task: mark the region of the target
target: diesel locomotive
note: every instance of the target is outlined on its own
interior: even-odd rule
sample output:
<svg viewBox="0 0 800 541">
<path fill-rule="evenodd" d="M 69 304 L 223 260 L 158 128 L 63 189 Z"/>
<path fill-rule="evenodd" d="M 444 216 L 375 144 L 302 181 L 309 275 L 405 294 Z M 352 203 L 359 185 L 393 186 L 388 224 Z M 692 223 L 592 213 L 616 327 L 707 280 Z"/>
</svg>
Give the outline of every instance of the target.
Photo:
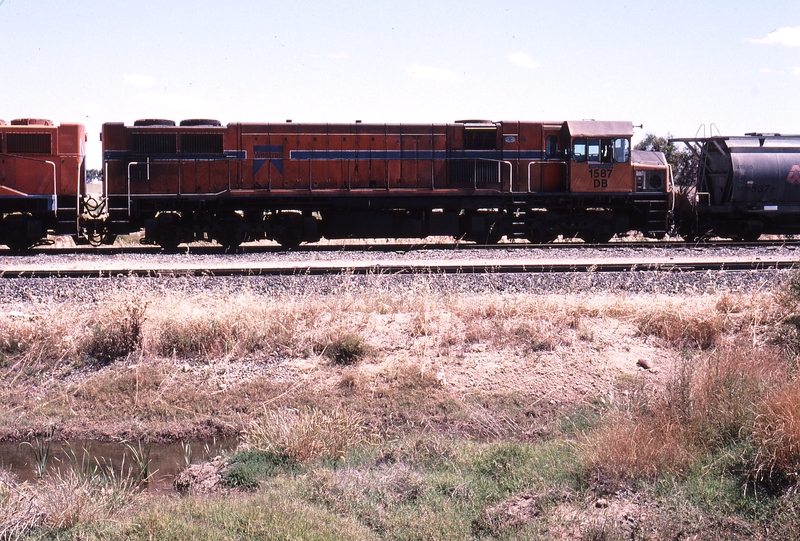
<svg viewBox="0 0 800 541">
<path fill-rule="evenodd" d="M 578 236 L 589 241 L 606 241 L 615 234 L 635 229 L 653 236 L 666 233 L 671 192 L 666 164 L 647 161 L 631 151 L 631 122 L 568 121 L 563 123 L 465 120 L 449 124 L 305 124 L 294 123 L 256 124 L 193 120 L 186 121 L 142 120 L 131 126 L 108 122 L 102 129 L 104 182 L 102 201 L 106 214 L 84 224 L 90 235 L 102 238 L 144 228 L 144 239 L 170 249 L 182 242 L 214 240 L 228 248 L 255 239 L 272 239 L 287 247 L 321 239 L 448 236 L 484 243 L 498 242 L 503 236 L 545 243 L 561 235 Z"/>
</svg>

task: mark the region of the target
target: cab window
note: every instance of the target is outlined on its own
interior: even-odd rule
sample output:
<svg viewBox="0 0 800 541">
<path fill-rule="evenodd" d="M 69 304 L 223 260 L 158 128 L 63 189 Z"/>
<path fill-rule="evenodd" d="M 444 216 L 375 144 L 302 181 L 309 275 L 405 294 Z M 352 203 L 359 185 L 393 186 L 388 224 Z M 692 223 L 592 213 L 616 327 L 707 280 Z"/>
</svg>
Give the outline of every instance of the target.
<svg viewBox="0 0 800 541">
<path fill-rule="evenodd" d="M 630 159 L 630 141 L 626 138 L 618 138 L 614 140 L 614 161 L 618 163 L 627 163 Z"/>
<path fill-rule="evenodd" d="M 587 159 L 587 140 L 582 138 L 576 138 L 573 143 L 573 161 L 578 162 L 585 162 Z"/>
<path fill-rule="evenodd" d="M 599 139 L 589 139 L 587 143 L 588 151 L 588 162 L 600 162 L 600 155 L 601 145 Z"/>
</svg>

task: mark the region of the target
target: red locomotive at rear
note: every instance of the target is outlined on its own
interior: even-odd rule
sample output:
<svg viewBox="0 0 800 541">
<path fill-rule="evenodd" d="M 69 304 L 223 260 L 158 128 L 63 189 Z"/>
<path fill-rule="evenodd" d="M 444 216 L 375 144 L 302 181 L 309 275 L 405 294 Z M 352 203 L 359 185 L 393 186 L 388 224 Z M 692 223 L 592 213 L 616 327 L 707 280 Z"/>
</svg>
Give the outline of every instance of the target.
<svg viewBox="0 0 800 541">
<path fill-rule="evenodd" d="M 34 119 L 17 119 L 8 123 L 0 122 L 0 215 L 0 242 L 16 250 L 24 249 L 44 241 L 49 231 L 60 233 L 75 233 L 79 197 L 84 189 L 86 136 L 84 127 L 79 124 L 62 124 L 56 127 L 50 120 Z"/>
<path fill-rule="evenodd" d="M 542 242 L 564 234 L 601 242 L 633 228 L 654 236 L 666 233 L 670 198 L 666 164 L 645 165 L 631 159 L 630 140 L 633 130 L 631 122 L 537 122 L 464 120 L 449 124 L 247 124 L 197 120 L 180 122 L 145 120 L 128 127 L 116 122 L 103 125 L 104 167 L 109 214 L 106 228 L 113 233 L 115 224 L 145 228 L 145 239 L 169 248 L 194 240 L 215 240 L 231 248 L 246 240 L 273 239 L 287 246 L 329 238 L 422 238 L 433 234 L 482 242 L 496 242 L 504 236 Z M 637 181 L 646 169 L 659 171 L 662 183 L 644 182 Z"/>
</svg>

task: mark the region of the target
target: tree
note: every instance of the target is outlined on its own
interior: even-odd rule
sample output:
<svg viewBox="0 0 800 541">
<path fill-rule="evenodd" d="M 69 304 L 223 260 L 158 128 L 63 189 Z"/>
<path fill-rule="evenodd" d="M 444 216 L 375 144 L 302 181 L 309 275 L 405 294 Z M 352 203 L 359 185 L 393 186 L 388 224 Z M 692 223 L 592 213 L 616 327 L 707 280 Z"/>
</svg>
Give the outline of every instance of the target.
<svg viewBox="0 0 800 541">
<path fill-rule="evenodd" d="M 681 192 L 685 193 L 696 183 L 696 174 L 698 163 L 697 158 L 691 150 L 682 144 L 678 145 L 670 140 L 673 136 L 668 133 L 666 137 L 659 137 L 652 133 L 648 133 L 643 140 L 636 144 L 634 148 L 638 150 L 658 151 L 664 153 L 668 163 L 671 167 L 675 184 Z"/>
<path fill-rule="evenodd" d="M 102 182 L 102 171 L 99 169 L 86 169 L 86 182 Z"/>
</svg>

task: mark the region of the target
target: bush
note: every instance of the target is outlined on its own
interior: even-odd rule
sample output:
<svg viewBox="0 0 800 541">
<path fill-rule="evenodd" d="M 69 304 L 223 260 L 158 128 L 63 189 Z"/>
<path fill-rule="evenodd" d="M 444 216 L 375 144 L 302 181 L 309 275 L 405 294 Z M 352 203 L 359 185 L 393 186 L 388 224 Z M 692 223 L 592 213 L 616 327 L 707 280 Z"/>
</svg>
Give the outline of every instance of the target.
<svg viewBox="0 0 800 541">
<path fill-rule="evenodd" d="M 367 355 L 370 348 L 364 339 L 356 334 L 349 333 L 332 340 L 318 348 L 336 364 L 345 365 L 352 365 L 363 359 Z"/>
<path fill-rule="evenodd" d="M 114 307 L 102 314 L 101 320 L 94 324 L 90 333 L 82 345 L 83 352 L 99 364 L 108 364 L 119 358 L 125 357 L 133 353 L 140 346 L 142 334 L 142 328 L 145 318 L 146 306 L 130 302 L 120 306 Z"/>
<path fill-rule="evenodd" d="M 247 489 L 256 488 L 260 485 L 260 481 L 284 471 L 295 471 L 300 467 L 296 460 L 288 456 L 267 452 L 247 450 L 236 453 L 229 461 L 229 465 L 222 475 L 226 485 L 232 488 L 240 488 Z"/>
</svg>

